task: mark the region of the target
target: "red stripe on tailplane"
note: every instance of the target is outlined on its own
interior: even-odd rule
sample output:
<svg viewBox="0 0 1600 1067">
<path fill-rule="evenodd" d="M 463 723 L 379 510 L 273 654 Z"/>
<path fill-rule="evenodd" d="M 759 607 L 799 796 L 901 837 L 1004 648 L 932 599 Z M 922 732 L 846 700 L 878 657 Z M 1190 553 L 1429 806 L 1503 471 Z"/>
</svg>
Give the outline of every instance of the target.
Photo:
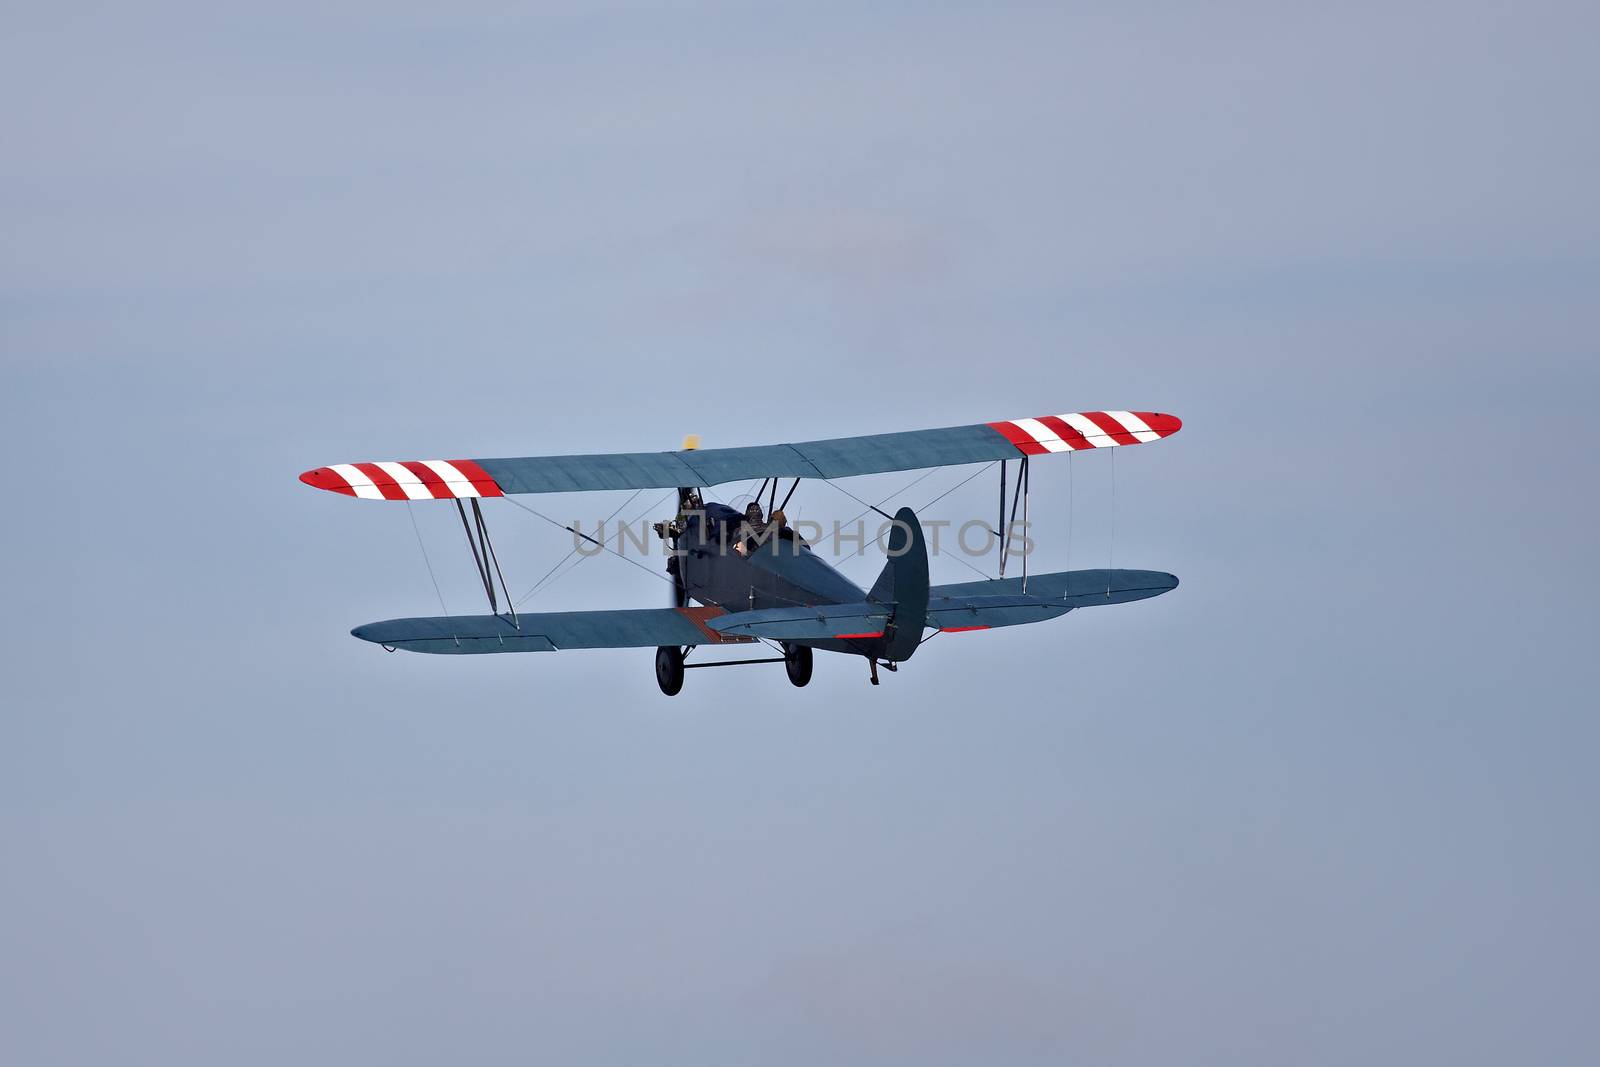
<svg viewBox="0 0 1600 1067">
<path fill-rule="evenodd" d="M 473 486 L 481 496 L 488 497 L 504 496 L 503 492 L 496 482 L 482 467 L 472 460 L 448 460 L 451 464 L 471 481 Z"/>
<path fill-rule="evenodd" d="M 383 494 L 385 500 L 404 500 L 409 498 L 395 479 L 375 463 L 354 463 L 355 467 L 373 481 L 375 487 Z"/>
<path fill-rule="evenodd" d="M 1130 445 L 1139 443 L 1138 439 L 1131 433 L 1117 420 L 1104 411 L 1084 412 L 1083 416 L 1101 428 L 1117 445 Z"/>
<path fill-rule="evenodd" d="M 988 423 L 990 427 L 1001 433 L 1010 442 L 1026 455 L 1035 455 L 1045 454 L 1049 451 L 1025 430 L 1008 421 Z"/>
<path fill-rule="evenodd" d="M 941 632 L 948 633 L 956 633 L 983 630 L 989 629 L 989 626 L 980 624 L 956 627 L 949 627 L 941 628 Z"/>
</svg>

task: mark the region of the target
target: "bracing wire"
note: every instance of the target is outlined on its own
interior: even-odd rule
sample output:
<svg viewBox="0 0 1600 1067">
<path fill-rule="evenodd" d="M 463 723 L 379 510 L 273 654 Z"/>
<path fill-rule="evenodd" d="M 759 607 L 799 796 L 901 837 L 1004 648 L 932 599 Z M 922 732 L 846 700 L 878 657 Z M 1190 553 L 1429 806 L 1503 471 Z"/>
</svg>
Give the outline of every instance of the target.
<svg viewBox="0 0 1600 1067">
<path fill-rule="evenodd" d="M 632 559 L 601 541 L 580 533 L 575 529 L 532 508 L 508 496 L 503 498 L 515 506 L 559 528 L 584 539 L 655 578 L 673 585 L 677 584 L 664 573 L 659 573 Z"/>
<path fill-rule="evenodd" d="M 925 511 L 936 503 L 995 466 L 997 461 L 993 461 L 974 472 L 937 496 L 924 505 L 917 511 Z M 976 574 L 987 580 L 988 576 L 984 571 L 970 563 L 958 554 L 954 558 Z"/>
<path fill-rule="evenodd" d="M 892 518 L 877 505 L 872 504 L 860 498 L 832 480 L 822 479 L 826 484 L 849 497 L 856 502 L 864 506 L 865 510 L 843 524 L 848 526 L 869 513 L 875 512 L 887 518 Z M 931 470 L 908 484 L 896 493 L 884 498 L 879 503 L 884 503 L 900 492 L 904 492 L 932 473 Z"/>
<path fill-rule="evenodd" d="M 1069 494 L 1069 511 L 1067 535 L 1066 560 L 1066 569 L 1071 570 L 1073 531 L 1075 516 L 1075 483 L 1073 457 L 1076 452 L 1068 452 Z"/>
<path fill-rule="evenodd" d="M 577 570 L 589 558 L 581 555 L 574 558 L 551 578 L 540 591 L 541 594 L 547 591 L 552 586 Z"/>
<path fill-rule="evenodd" d="M 673 579 L 657 572 L 630 558 L 601 541 L 578 532 L 571 527 L 511 497 L 504 497 L 512 505 L 558 528 L 582 538 L 662 581 L 673 584 Z M 575 546 L 516 602 L 519 607 L 545 587 L 577 567 L 578 563 L 556 575 L 578 550 Z M 930 500 L 918 510 L 925 510 L 994 466 L 993 460 Z M 848 521 L 853 522 L 871 512 L 887 515 L 878 505 L 871 504 L 831 480 L 821 479 L 867 509 Z M 897 491 L 882 499 L 879 504 L 885 503 L 912 488 L 942 468 L 930 468 Z M 604 522 L 609 522 L 643 491 L 637 490 L 608 516 Z M 670 492 L 650 505 L 630 522 L 636 521 L 667 499 Z M 981 577 L 988 577 L 983 571 L 957 556 L 958 561 Z M 852 553 L 852 557 L 864 551 L 864 546 Z"/>
<path fill-rule="evenodd" d="M 516 602 L 519 607 L 534 596 L 552 575 L 578 551 L 575 544 L 564 557 L 555 565 L 526 593 Z M 638 489 L 612 512 L 601 524 L 602 530 L 605 523 L 609 522 L 626 507 L 633 502 L 643 490 Z"/>
<path fill-rule="evenodd" d="M 1116 525 L 1116 449 L 1111 449 L 1111 504 L 1110 527 L 1110 543 L 1108 549 L 1108 575 L 1107 596 L 1111 596 L 1112 586 L 1112 571 L 1114 563 L 1114 552 Z"/>
<path fill-rule="evenodd" d="M 663 573 L 659 573 L 620 552 L 601 541 L 582 533 L 571 527 L 506 495 L 503 499 L 522 510 L 591 543 L 653 577 L 676 587 L 674 580 Z M 798 606 L 812 606 L 806 602 L 768 592 L 768 595 Z M 569 571 L 576 568 L 576 563 Z M 718 603 L 719 608 L 725 606 Z"/>
<path fill-rule="evenodd" d="M 917 510 L 921 511 L 925 510 L 985 472 L 995 466 L 996 460 L 991 462 L 973 473 L 934 498 Z"/>
<path fill-rule="evenodd" d="M 440 603 L 442 612 L 447 618 L 449 614 L 438 583 L 419 528 L 411 502 L 408 498 L 406 502 L 412 526 L 422 553 L 430 579 Z"/>
<path fill-rule="evenodd" d="M 849 526 L 872 511 L 892 519 L 877 505 L 870 504 L 831 480 L 824 479 L 827 484 L 869 509 L 847 520 L 843 525 Z M 993 467 L 997 461 L 991 461 L 914 511 L 923 511 Z M 878 504 L 883 504 L 904 493 L 944 467 L 936 467 L 929 469 L 895 492 L 881 499 Z M 986 580 L 987 574 L 957 555 L 956 560 Z M 866 551 L 864 544 L 844 558 L 852 559 Z"/>
<path fill-rule="evenodd" d="M 548 579 L 578 552 L 575 546 L 544 574 L 516 603 L 519 608 L 530 599 L 545 586 Z"/>
<path fill-rule="evenodd" d="M 677 493 L 678 489 L 672 489 L 662 496 L 650 504 L 644 509 L 625 522 L 630 526 L 646 515 L 654 511 L 668 499 Z"/>
<path fill-rule="evenodd" d="M 871 512 L 884 513 L 879 506 L 906 492 L 942 468 L 935 467 L 930 469 L 895 492 L 881 499 L 877 505 L 869 504 L 834 482 L 825 479 L 826 483 L 867 508 L 842 524 L 848 526 Z M 923 511 L 995 465 L 993 461 L 938 495 L 920 508 L 914 510 Z M 863 549 L 858 549 L 852 556 L 860 553 Z"/>
</svg>

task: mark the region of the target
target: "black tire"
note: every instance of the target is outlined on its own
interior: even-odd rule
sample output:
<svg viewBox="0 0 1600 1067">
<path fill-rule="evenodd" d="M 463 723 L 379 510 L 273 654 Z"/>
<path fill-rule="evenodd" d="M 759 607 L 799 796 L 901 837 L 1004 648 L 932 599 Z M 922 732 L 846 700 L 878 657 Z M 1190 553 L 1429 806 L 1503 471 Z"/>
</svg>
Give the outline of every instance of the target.
<svg viewBox="0 0 1600 1067">
<path fill-rule="evenodd" d="M 682 649 L 676 646 L 664 646 L 657 649 L 655 667 L 658 684 L 664 695 L 673 696 L 681 691 L 684 679 L 684 657 Z"/>
<path fill-rule="evenodd" d="M 813 653 L 811 647 L 803 645 L 785 644 L 785 668 L 789 679 L 795 687 L 805 687 L 811 679 L 813 668 Z"/>
</svg>

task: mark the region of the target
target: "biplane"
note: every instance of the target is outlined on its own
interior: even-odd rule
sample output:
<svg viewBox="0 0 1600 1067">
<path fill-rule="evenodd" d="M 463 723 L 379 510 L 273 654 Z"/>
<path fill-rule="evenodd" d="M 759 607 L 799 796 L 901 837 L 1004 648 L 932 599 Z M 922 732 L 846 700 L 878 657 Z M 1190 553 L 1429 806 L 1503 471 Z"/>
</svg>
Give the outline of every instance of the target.
<svg viewBox="0 0 1600 1067">
<path fill-rule="evenodd" d="M 451 501 L 459 516 L 491 610 L 486 614 L 394 619 L 357 626 L 351 634 L 392 651 L 469 654 L 654 647 L 658 686 L 667 696 L 680 692 L 688 668 L 782 662 L 794 686 L 810 682 L 814 650 L 863 657 L 875 686 L 880 666 L 893 672 L 931 636 L 1041 622 L 1077 609 L 1149 599 L 1177 587 L 1177 578 L 1165 572 L 1106 568 L 1028 575 L 1025 552 L 1020 576 L 1004 577 L 1007 555 L 1014 555 L 1019 503 L 1026 530 L 1031 461 L 1040 456 L 1153 443 L 1180 430 L 1178 417 L 1156 412 L 1092 411 L 943 428 L 774 445 L 702 449 L 691 439 L 679 451 L 502 458 L 343 463 L 309 470 L 299 477 L 309 486 L 361 499 L 395 501 Z M 652 528 L 664 544 L 670 599 L 667 607 L 518 614 L 505 583 L 480 502 L 523 494 L 659 489 L 676 490 L 676 508 Z M 1000 577 L 932 586 L 923 528 L 912 508 L 891 515 L 870 504 L 888 522 L 886 564 L 870 589 L 863 590 L 818 555 L 783 514 L 801 482 L 979 463 L 999 465 L 998 547 Z M 761 487 L 743 510 L 705 498 L 713 487 L 760 479 Z M 778 655 L 702 662 L 693 658 L 700 647 L 759 644 Z M 540 515 L 595 545 L 610 550 L 602 540 Z M 1015 468 L 1007 520 L 1008 465 Z M 780 503 L 781 481 L 791 481 Z"/>
</svg>

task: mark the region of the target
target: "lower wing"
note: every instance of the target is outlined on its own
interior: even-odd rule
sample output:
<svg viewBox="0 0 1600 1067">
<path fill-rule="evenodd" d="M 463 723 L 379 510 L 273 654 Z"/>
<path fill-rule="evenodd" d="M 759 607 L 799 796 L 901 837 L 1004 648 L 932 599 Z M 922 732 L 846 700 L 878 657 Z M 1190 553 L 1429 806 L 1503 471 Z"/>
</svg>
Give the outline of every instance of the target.
<svg viewBox="0 0 1600 1067">
<path fill-rule="evenodd" d="M 514 619 L 507 615 L 483 615 L 405 618 L 371 623 L 352 629 L 353 636 L 394 649 L 441 654 L 475 654 L 509 652 L 547 652 L 568 649 L 679 646 L 749 642 L 754 638 L 721 635 L 707 625 L 708 620 L 726 613 L 716 607 L 687 607 L 559 612 L 523 614 Z"/>
<path fill-rule="evenodd" d="M 373 622 L 353 629 L 353 636 L 393 649 L 442 654 L 476 654 L 510 652 L 548 652 L 568 649 L 681 646 L 754 642 L 758 637 L 804 642 L 879 637 L 892 613 L 892 605 L 867 603 L 757 610 L 730 614 L 717 607 L 654 608 L 522 614 L 514 620 L 506 615 L 420 617 Z M 1129 602 L 1157 596 L 1178 586 L 1178 578 L 1164 572 L 1098 569 L 1030 575 L 1026 594 L 1020 578 L 996 579 L 931 587 L 926 626 L 948 631 L 992 628 L 1043 621 L 1077 608 Z"/>
<path fill-rule="evenodd" d="M 1131 602 L 1158 596 L 1179 586 L 1177 577 L 1166 572 L 1120 569 L 1087 569 L 1031 575 L 1026 579 L 1026 596 L 1055 604 L 1076 608 Z M 932 602 L 941 598 L 1023 596 L 1023 578 L 1017 577 L 933 586 L 930 591 L 930 611 L 938 606 Z"/>
</svg>

